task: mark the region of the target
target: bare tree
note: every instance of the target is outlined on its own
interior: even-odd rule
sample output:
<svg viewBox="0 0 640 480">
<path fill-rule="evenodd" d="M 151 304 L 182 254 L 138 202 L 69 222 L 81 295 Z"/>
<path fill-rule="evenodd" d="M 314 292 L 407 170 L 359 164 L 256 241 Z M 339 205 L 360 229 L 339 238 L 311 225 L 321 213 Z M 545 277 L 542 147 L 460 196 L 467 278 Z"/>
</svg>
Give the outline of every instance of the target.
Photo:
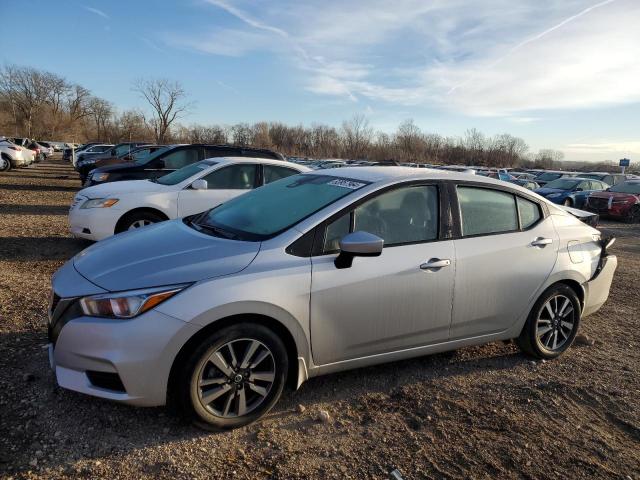
<svg viewBox="0 0 640 480">
<path fill-rule="evenodd" d="M 346 156 L 356 159 L 365 156 L 367 150 L 371 143 L 373 135 L 373 129 L 370 127 L 368 119 L 363 115 L 355 115 L 348 121 L 343 122 L 342 127 L 343 141 Z"/>
<path fill-rule="evenodd" d="M 106 134 L 109 122 L 113 115 L 113 107 L 109 101 L 96 97 L 92 97 L 89 101 L 88 108 L 94 121 L 95 127 L 95 137 L 92 139 L 103 140 Z"/>
<path fill-rule="evenodd" d="M 152 111 L 152 119 L 148 121 L 154 131 L 155 140 L 158 144 L 162 144 L 166 142 L 170 128 L 174 121 L 186 115 L 191 107 L 191 104 L 185 102 L 187 94 L 179 82 L 165 79 L 140 79 L 134 83 L 134 91 L 138 92 L 148 103 L 151 107 Z"/>
</svg>

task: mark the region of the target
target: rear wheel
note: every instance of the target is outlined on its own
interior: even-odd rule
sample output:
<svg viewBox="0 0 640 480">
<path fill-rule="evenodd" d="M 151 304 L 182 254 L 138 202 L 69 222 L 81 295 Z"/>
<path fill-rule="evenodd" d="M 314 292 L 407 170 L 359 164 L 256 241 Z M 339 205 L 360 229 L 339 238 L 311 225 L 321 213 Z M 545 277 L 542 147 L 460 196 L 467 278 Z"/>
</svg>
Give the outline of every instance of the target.
<svg viewBox="0 0 640 480">
<path fill-rule="evenodd" d="M 572 199 L 568 198 L 564 200 L 563 205 L 570 207 L 573 205 Z"/>
<path fill-rule="evenodd" d="M 543 293 L 532 309 L 520 335 L 516 341 L 520 348 L 526 353 L 537 358 L 544 359 L 556 358 L 569 348 L 572 343 L 579 328 L 581 313 L 581 308 L 579 300 L 573 289 L 564 284 L 557 284 L 552 286 Z"/>
<path fill-rule="evenodd" d="M 115 233 L 119 233 L 124 231 L 138 229 L 152 224 L 161 222 L 167 219 L 160 214 L 149 211 L 139 211 L 127 214 L 119 221 Z"/>
<path fill-rule="evenodd" d="M 11 168 L 11 163 L 9 159 L 4 156 L 3 155 L 1 159 L 0 157 L 0 171 L 9 171 Z"/>
<path fill-rule="evenodd" d="M 197 346 L 185 363 L 177 385 L 178 390 L 177 394 L 183 410 L 195 424 L 205 429 L 218 430 L 237 428 L 253 422 L 268 412 L 278 400 L 284 388 L 288 367 L 287 353 L 283 342 L 273 331 L 259 324 L 241 323 L 220 330 L 206 338 Z"/>
</svg>

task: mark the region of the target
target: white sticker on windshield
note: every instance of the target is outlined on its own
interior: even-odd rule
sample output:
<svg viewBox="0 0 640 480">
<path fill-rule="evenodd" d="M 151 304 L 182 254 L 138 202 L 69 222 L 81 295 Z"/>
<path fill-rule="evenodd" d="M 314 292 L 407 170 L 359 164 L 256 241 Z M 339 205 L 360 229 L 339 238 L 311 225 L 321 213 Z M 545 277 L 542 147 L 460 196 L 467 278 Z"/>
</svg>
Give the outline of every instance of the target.
<svg viewBox="0 0 640 480">
<path fill-rule="evenodd" d="M 336 186 L 355 190 L 360 188 L 364 186 L 366 184 L 349 180 L 340 179 L 336 179 L 329 182 L 328 185 Z"/>
</svg>

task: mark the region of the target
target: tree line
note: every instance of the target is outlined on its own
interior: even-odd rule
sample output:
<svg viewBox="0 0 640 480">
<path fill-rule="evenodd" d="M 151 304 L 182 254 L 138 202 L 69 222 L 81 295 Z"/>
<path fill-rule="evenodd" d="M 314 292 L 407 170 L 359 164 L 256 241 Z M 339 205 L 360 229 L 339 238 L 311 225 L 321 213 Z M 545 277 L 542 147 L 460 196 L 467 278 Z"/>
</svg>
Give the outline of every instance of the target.
<svg viewBox="0 0 640 480">
<path fill-rule="evenodd" d="M 118 111 L 112 102 L 96 96 L 83 86 L 75 84 L 56 74 L 30 67 L 7 65 L 0 68 L 0 134 L 48 140 L 58 140 L 78 142 L 101 141 L 114 143 L 131 140 L 165 143 L 191 143 L 230 144 L 274 149 L 286 155 L 313 158 L 344 158 L 442 164 L 458 164 L 497 167 L 523 166 L 545 168 L 558 167 L 563 159 L 563 152 L 545 148 L 533 154 L 524 140 L 507 133 L 491 136 L 471 128 L 458 137 L 446 137 L 436 133 L 423 132 L 411 119 L 402 122 L 394 133 L 375 131 L 365 115 L 356 115 L 338 127 L 320 124 L 290 126 L 280 122 L 239 123 L 231 125 L 205 125 L 181 123 L 193 106 L 180 82 L 163 79 L 139 79 L 131 86 L 139 95 L 144 108 Z"/>
</svg>

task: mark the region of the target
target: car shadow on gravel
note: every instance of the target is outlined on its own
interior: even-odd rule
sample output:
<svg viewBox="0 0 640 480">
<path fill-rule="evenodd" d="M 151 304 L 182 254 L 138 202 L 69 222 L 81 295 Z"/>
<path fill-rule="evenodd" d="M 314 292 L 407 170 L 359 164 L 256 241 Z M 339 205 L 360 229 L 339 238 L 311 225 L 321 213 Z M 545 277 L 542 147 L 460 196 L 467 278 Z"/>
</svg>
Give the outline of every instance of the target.
<svg viewBox="0 0 640 480">
<path fill-rule="evenodd" d="M 71 192 L 75 192 L 79 190 L 79 187 L 67 186 L 56 186 L 44 185 L 22 184 L 4 184 L 0 183 L 0 190 L 25 191 L 50 191 Z"/>
<path fill-rule="evenodd" d="M 46 216 L 53 215 L 67 215 L 69 211 L 69 206 L 63 205 L 44 205 L 14 204 L 0 204 L 0 215 L 42 215 Z"/>
<path fill-rule="evenodd" d="M 40 261 L 65 261 L 71 258 L 78 253 L 92 244 L 90 241 L 68 237 L 60 237 L 50 236 L 48 237 L 0 237 L 0 261 L 23 261 L 27 262 Z"/>
</svg>

